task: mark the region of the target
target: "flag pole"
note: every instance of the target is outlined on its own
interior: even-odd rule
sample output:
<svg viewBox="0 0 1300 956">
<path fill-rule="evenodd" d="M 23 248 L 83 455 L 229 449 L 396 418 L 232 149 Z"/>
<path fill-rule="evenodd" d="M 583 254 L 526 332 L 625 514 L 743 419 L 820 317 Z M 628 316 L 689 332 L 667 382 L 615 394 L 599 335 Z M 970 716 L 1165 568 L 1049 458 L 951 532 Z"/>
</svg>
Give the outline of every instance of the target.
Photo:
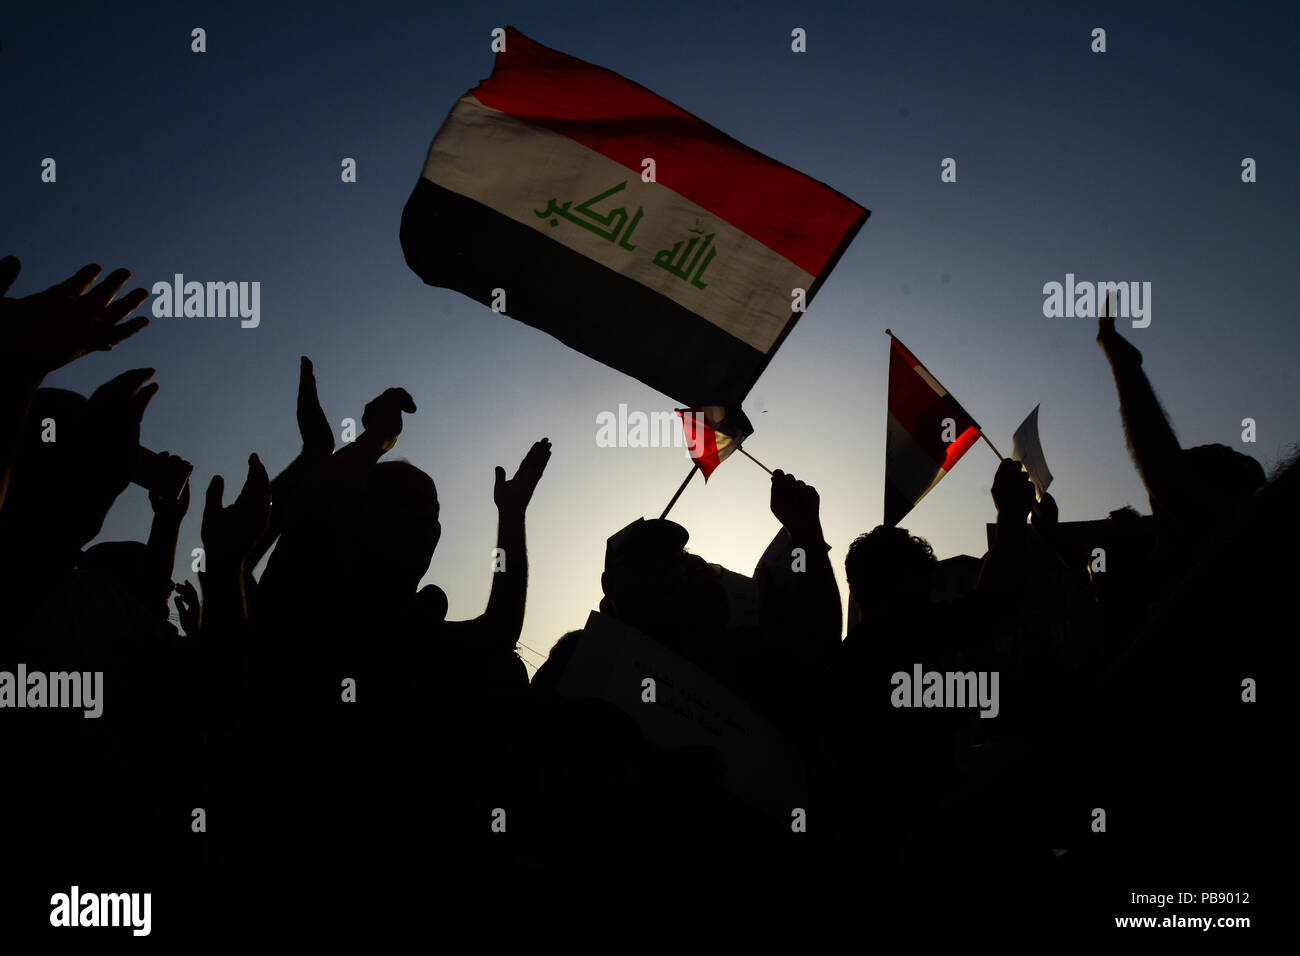
<svg viewBox="0 0 1300 956">
<path fill-rule="evenodd" d="M 744 450 L 743 446 L 737 446 L 737 450 L 743 454 L 770 475 L 774 474 L 771 469 L 768 468 L 747 452 Z"/>
<path fill-rule="evenodd" d="M 665 519 L 671 509 L 682 494 L 694 475 L 699 469 L 697 464 L 693 462 L 692 468 L 667 505 L 660 516 L 660 520 Z"/>
<path fill-rule="evenodd" d="M 1000 463 L 1003 459 L 1003 457 L 992 443 L 981 429 L 980 434 L 981 438 L 986 442 L 997 458 Z"/>
<path fill-rule="evenodd" d="M 988 445 L 1000 463 L 1003 459 L 1003 457 L 989 439 L 982 429 L 979 429 L 980 436 Z M 886 332 L 893 340 L 894 336 L 891 330 L 887 328 Z"/>
</svg>

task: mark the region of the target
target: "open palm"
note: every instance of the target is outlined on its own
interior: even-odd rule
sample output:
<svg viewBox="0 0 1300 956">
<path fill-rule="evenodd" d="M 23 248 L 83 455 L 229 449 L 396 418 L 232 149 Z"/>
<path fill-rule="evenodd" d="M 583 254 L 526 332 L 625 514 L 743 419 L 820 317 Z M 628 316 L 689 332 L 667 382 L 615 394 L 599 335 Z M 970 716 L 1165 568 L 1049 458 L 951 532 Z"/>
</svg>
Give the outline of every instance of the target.
<svg viewBox="0 0 1300 956">
<path fill-rule="evenodd" d="M 92 289 L 91 285 L 102 269 L 96 265 L 87 265 L 67 279 L 41 292 L 22 298 L 3 297 L 19 274 L 22 265 L 15 256 L 0 258 L 0 333 L 0 352 L 22 364 L 25 370 L 43 375 L 61 367 L 90 352 L 109 349 L 149 324 L 144 316 L 127 319 L 148 297 L 147 289 L 139 288 L 114 301 L 131 273 L 124 269 L 115 270 Z"/>
</svg>

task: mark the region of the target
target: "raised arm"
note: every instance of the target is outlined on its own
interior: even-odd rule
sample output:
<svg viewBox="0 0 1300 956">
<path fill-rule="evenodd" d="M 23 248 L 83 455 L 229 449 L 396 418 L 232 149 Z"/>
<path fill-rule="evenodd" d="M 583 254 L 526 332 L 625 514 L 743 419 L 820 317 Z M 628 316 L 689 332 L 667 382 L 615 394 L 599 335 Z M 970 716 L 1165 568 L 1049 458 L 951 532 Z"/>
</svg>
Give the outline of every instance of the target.
<svg viewBox="0 0 1300 956">
<path fill-rule="evenodd" d="M 767 555 L 782 554 L 776 566 L 761 563 L 757 573 L 764 628 L 770 635 L 783 635 L 792 643 L 788 648 L 803 667 L 819 667 L 840 640 L 843 618 L 839 592 L 820 521 L 820 498 L 815 488 L 778 469 L 772 476 L 770 508 L 783 527 L 777 536 L 785 538 L 780 547 L 769 547 Z"/>
<path fill-rule="evenodd" d="M 983 560 L 976 589 L 983 594 L 1014 593 L 1029 580 L 1032 560 L 1029 542 L 1030 529 L 1027 520 L 1034 506 L 1034 488 L 1020 462 L 1008 458 L 1003 460 L 997 469 L 991 491 L 997 512 L 996 526 L 990 547 Z"/>
<path fill-rule="evenodd" d="M 150 491 L 149 498 L 154 515 L 147 544 L 152 573 L 157 584 L 159 598 L 164 604 L 173 587 L 171 579 L 181 523 L 188 511 L 191 495 L 189 482 L 186 481 L 178 497 L 173 498 Z M 168 459 L 173 457 L 162 451 L 161 457 Z"/>
<path fill-rule="evenodd" d="M 1171 426 L 1142 368 L 1142 353 L 1117 332 L 1108 301 L 1100 318 L 1097 339 L 1111 365 L 1120 401 L 1120 409 L 1129 449 L 1138 471 L 1152 499 L 1172 511 L 1185 501 L 1189 477 L 1180 462 L 1181 449 Z"/>
<path fill-rule="evenodd" d="M 265 611 L 273 616 L 293 613 L 294 604 L 303 597 L 302 591 L 319 573 L 333 574 L 333 539 L 340 522 L 354 516 L 372 468 L 386 451 L 395 446 L 403 427 L 402 414 L 416 411 L 412 397 L 402 388 L 390 388 L 366 405 L 363 416 L 363 433 L 333 454 L 321 457 L 306 450 L 311 446 L 304 432 L 304 452 L 296 461 L 297 471 L 287 479 L 288 469 L 279 477 L 287 482 L 288 501 L 271 509 L 279 512 L 275 534 L 266 529 L 254 549 L 258 560 L 278 534 L 282 535 L 257 588 L 256 618 Z M 310 363 L 304 360 L 304 380 L 310 379 L 310 394 L 314 398 L 314 378 L 310 378 Z M 265 597 L 271 605 L 262 604 Z"/>
<path fill-rule="evenodd" d="M 997 510 L 997 521 L 990 547 L 982 562 L 976 590 L 983 597 L 1010 601 L 1015 608 L 1030 598 L 1044 606 L 1064 608 L 1071 593 L 1085 598 L 1088 591 L 1086 579 L 1077 569 L 1072 570 L 1067 556 L 1058 549 L 1059 539 L 1055 501 L 1048 494 L 1036 503 L 1034 487 L 1020 463 L 1012 459 L 1004 459 L 997 470 L 991 491 Z M 1033 513 L 1032 528 L 1025 520 Z"/>
<path fill-rule="evenodd" d="M 526 601 L 528 570 L 525 531 L 525 512 L 551 454 L 550 440 L 544 437 L 530 448 L 512 479 L 506 480 L 504 468 L 498 466 L 495 471 L 494 499 L 498 510 L 498 559 L 486 610 L 478 618 L 464 622 L 449 622 L 448 627 L 462 639 L 490 642 L 492 649 L 512 654 L 522 631 Z"/>
<path fill-rule="evenodd" d="M 248 615 L 247 597 L 244 587 L 244 567 L 254 544 L 265 530 L 270 512 L 270 481 L 257 455 L 249 456 L 247 479 L 239 495 L 229 507 L 223 507 L 224 480 L 220 475 L 214 476 L 207 491 L 201 534 L 206 554 L 206 569 L 201 575 L 206 625 L 205 632 L 242 626 Z"/>
<path fill-rule="evenodd" d="M 362 419 L 363 433 L 330 457 L 328 471 L 328 486 L 338 495 L 351 501 L 363 485 L 370 470 L 384 454 L 396 445 L 403 426 L 402 413 L 414 414 L 417 407 L 406 389 L 393 387 L 386 390 L 365 406 Z"/>
<path fill-rule="evenodd" d="M 87 265 L 66 280 L 37 294 L 18 299 L 4 296 L 17 277 L 22 265 L 15 256 L 0 258 L 0 507 L 3 503 L 30 404 L 45 375 L 92 351 L 110 349 L 149 323 L 143 316 L 124 321 L 149 295 L 141 287 L 114 301 L 130 273 L 123 269 L 115 270 L 93 289 L 88 288 L 101 271 L 98 265 Z"/>
<path fill-rule="evenodd" d="M 296 414 L 302 445 L 298 456 L 271 481 L 271 488 L 273 505 L 267 530 L 255 545 L 246 565 L 249 574 L 276 541 L 284 527 L 293 520 L 294 510 L 301 502 L 303 487 L 327 468 L 334 449 L 334 435 L 320 403 L 312 362 L 306 355 L 300 359 L 300 377 L 298 389 Z"/>
<path fill-rule="evenodd" d="M 269 520 L 270 504 L 270 481 L 257 455 L 249 456 L 247 479 L 239 495 L 229 507 L 222 507 L 224 481 L 220 475 L 214 476 L 208 488 L 201 533 L 206 553 L 206 569 L 201 576 L 206 624 L 205 633 L 243 626 L 248 616 L 247 596 L 244 589 L 245 565 L 254 544 L 263 533 Z"/>
</svg>

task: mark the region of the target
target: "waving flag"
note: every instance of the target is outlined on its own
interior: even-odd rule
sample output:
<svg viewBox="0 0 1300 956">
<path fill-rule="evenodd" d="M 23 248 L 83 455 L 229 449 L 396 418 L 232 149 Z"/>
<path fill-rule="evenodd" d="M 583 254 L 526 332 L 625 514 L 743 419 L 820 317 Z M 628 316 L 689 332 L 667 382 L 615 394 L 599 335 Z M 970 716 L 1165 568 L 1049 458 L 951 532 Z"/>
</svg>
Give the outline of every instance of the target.
<svg viewBox="0 0 1300 956">
<path fill-rule="evenodd" d="M 884 511 L 884 523 L 892 528 L 935 486 L 979 437 L 979 427 L 960 405 L 891 332 L 891 355 L 889 372 Z"/>
<path fill-rule="evenodd" d="M 457 102 L 434 139 L 421 177 L 402 214 L 401 243 L 409 266 L 428 284 L 452 288 L 528 324 L 692 407 L 718 405 L 737 408 L 798 317 L 796 288 L 809 302 L 869 213 L 837 191 L 738 142 L 666 100 L 617 74 L 542 46 L 509 27 L 492 74 Z"/>
<path fill-rule="evenodd" d="M 1046 463 L 1039 436 L 1038 421 L 1039 406 L 1037 405 L 1016 430 L 1013 436 L 1011 457 L 1022 463 L 1036 489 L 1037 496 L 1040 500 L 1050 484 L 1053 477 Z"/>
<path fill-rule="evenodd" d="M 728 410 L 720 406 L 709 406 L 695 409 L 678 409 L 677 413 L 682 416 L 684 432 L 689 452 L 706 480 L 724 459 L 728 457 L 753 430 L 744 414 L 734 410 L 728 417 Z"/>
</svg>

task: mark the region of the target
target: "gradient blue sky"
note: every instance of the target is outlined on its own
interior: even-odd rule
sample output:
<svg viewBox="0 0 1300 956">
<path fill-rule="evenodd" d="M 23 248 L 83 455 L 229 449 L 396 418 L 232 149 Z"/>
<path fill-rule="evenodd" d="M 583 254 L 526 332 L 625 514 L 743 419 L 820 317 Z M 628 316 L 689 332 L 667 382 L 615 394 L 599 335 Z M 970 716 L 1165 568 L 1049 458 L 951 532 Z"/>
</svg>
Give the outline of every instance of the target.
<svg viewBox="0 0 1300 956">
<path fill-rule="evenodd" d="M 1001 5 L 600 2 L 564 4 L 167 4 L 12 7 L 0 25 L 0 250 L 24 260 L 15 294 L 36 292 L 91 261 L 133 269 L 132 287 L 172 278 L 262 282 L 262 325 L 245 331 L 235 319 L 160 319 L 125 346 L 84 359 L 46 381 L 85 392 L 125 368 L 154 365 L 161 388 L 144 421 L 142 442 L 193 460 L 196 496 L 182 531 L 179 578 L 198 539 L 203 490 L 214 472 L 238 488 L 250 450 L 277 471 L 297 453 L 294 400 L 299 354 L 313 358 L 326 412 L 336 425 L 388 385 L 404 385 L 418 404 L 396 451 L 434 476 L 443 502 L 443 539 L 426 578 L 448 591 L 452 617 L 474 617 L 486 603 L 494 538 L 493 465 L 514 467 L 535 438 L 550 436 L 555 453 L 528 515 L 532 577 L 523 643 L 542 653 L 597 603 L 605 537 L 639 515 L 656 516 L 689 468 L 680 449 L 598 449 L 595 416 L 605 409 L 668 410 L 673 401 L 453 292 L 426 287 L 403 262 L 397 224 L 432 137 L 455 100 L 491 71 L 490 30 L 512 24 L 537 41 L 633 78 L 749 145 L 841 190 L 873 214 L 745 404 L 758 432 L 745 445 L 757 458 L 816 484 L 837 569 L 852 537 L 880 523 L 889 326 L 961 401 L 1005 454 L 1014 428 L 1036 403 L 1063 520 L 1092 519 L 1126 503 L 1149 509 L 1124 447 L 1113 386 L 1090 320 L 1044 318 L 1042 285 L 1073 272 L 1081 279 L 1151 281 L 1152 325 L 1130 334 L 1184 445 L 1222 441 L 1273 466 L 1299 437 L 1297 295 L 1297 17 L 1294 6 L 1050 4 L 1048 11 Z M 747 573 L 778 527 L 767 508 L 768 476 L 739 456 L 689 489 L 674 511 L 703 557 Z M 995 460 L 981 442 L 903 523 L 945 555 L 982 553 Z M 132 485 L 107 520 L 102 539 L 145 538 L 151 517 L 145 493 Z M 357 158 L 358 183 L 340 183 L 341 158 Z M 940 159 L 957 159 L 958 183 L 940 183 Z M 1242 446 L 1240 421 L 1258 421 L 1258 444 Z M 1090 53 L 1090 31 L 1107 29 L 1108 53 Z M 208 52 L 190 53 L 190 30 L 206 28 Z M 57 159 L 58 183 L 40 182 L 41 159 Z M 1240 161 L 1257 159 L 1259 182 L 1241 183 Z M 808 53 L 789 51 L 793 27 L 807 30 Z"/>
</svg>

